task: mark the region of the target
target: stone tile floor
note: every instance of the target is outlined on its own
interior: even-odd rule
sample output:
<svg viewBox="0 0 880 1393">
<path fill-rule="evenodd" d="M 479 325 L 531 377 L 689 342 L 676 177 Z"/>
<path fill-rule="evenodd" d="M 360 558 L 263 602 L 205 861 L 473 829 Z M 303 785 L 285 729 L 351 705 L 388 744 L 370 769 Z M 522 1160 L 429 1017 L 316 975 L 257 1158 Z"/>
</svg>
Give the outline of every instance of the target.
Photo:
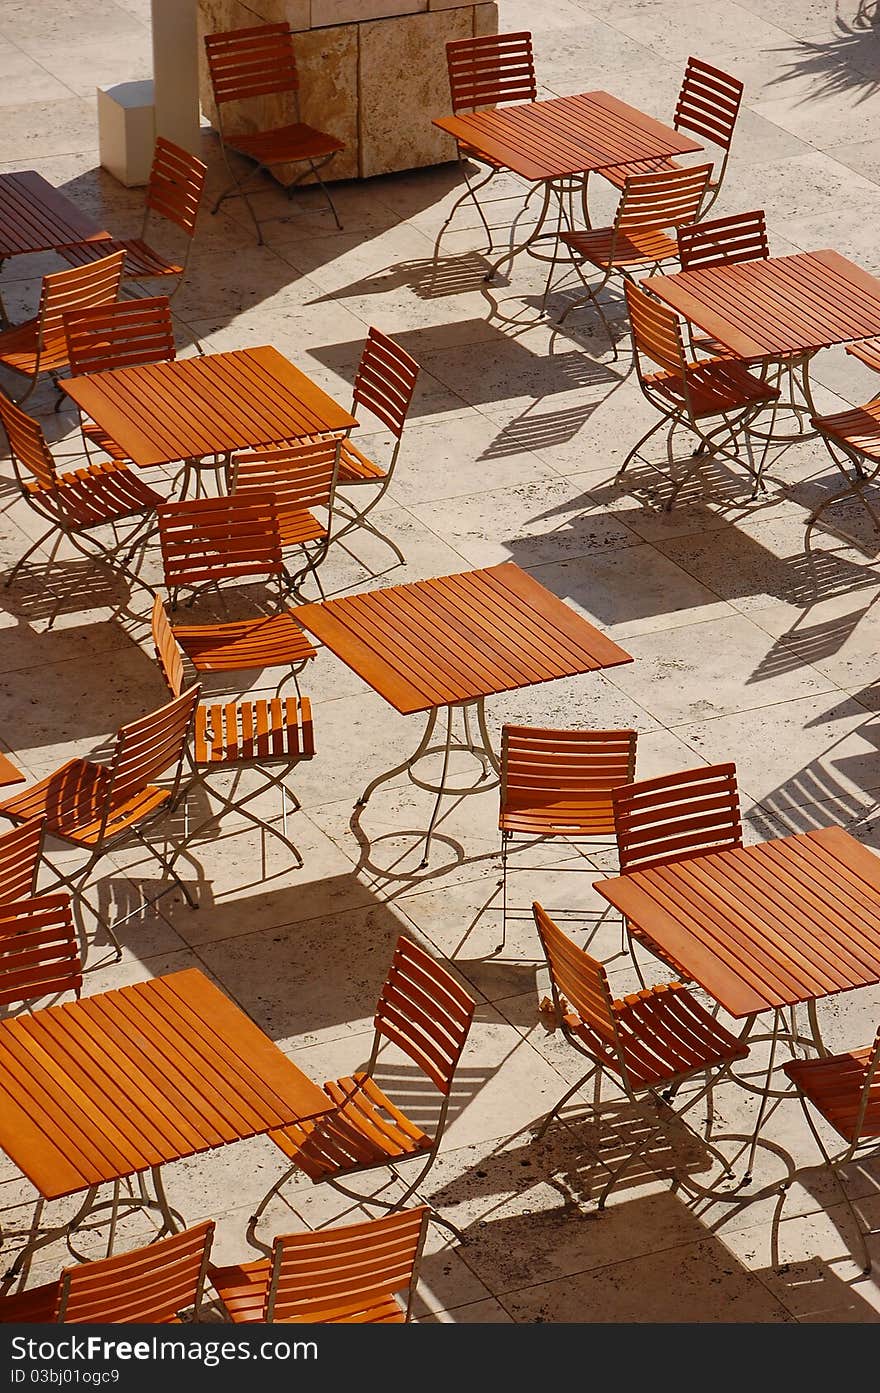
<svg viewBox="0 0 880 1393">
<path fill-rule="evenodd" d="M 337 233 L 319 196 L 264 194 L 266 246 L 256 247 L 246 213 L 233 203 L 202 220 L 191 274 L 174 307 L 182 352 L 271 342 L 345 401 L 368 324 L 396 335 L 424 368 L 398 472 L 382 520 L 408 556 L 404 569 L 374 540 L 330 555 L 325 582 L 335 593 L 514 559 L 624 644 L 636 659 L 630 667 L 503 696 L 489 703 L 493 730 L 506 719 L 638 728 L 640 775 L 735 758 L 752 839 L 837 822 L 878 848 L 877 537 L 859 513 L 840 510 L 804 552 L 804 515 L 836 475 L 815 441 L 774 456 L 767 497 L 750 503 L 742 478 L 718 470 L 667 516 L 648 472 L 614 483 L 615 468 L 650 416 L 632 374 L 618 297 L 608 300 L 621 352 L 616 360 L 589 313 L 572 316 L 560 333 L 539 313 L 543 268 L 519 259 L 507 280 L 485 287 L 482 236 L 471 207 L 461 208 L 433 266 L 434 240 L 459 189 L 452 165 L 335 189 L 345 231 Z M 443 1148 L 425 1191 L 467 1234 L 462 1246 L 433 1233 L 423 1272 L 419 1316 L 437 1321 L 876 1321 L 878 1285 L 857 1272 L 847 1214 L 820 1167 L 796 1103 L 781 1102 L 767 1124 L 754 1191 L 800 1167 L 780 1220 L 775 1196 L 694 1202 L 669 1182 L 672 1170 L 705 1172 L 701 1149 L 676 1130 L 622 1181 L 603 1216 L 593 1206 L 609 1165 L 645 1123 L 624 1101 L 597 1126 L 583 1107 L 535 1143 L 531 1128 L 576 1075 L 577 1061 L 536 1009 L 547 987 L 530 922 L 516 920 L 500 955 L 496 795 L 451 804 L 442 820 L 429 869 L 418 871 L 416 849 L 428 797 L 400 781 L 383 787 L 357 818 L 351 807 L 363 783 L 411 749 L 417 732 L 325 652 L 307 673 L 316 712 L 318 755 L 294 779 L 303 806 L 293 825 L 306 865 L 293 873 L 274 842 L 229 817 L 191 848 L 185 871 L 202 904 L 194 914 L 172 894 L 139 913 L 157 872 L 136 850 L 110 858 L 94 893 L 105 912 L 133 911 L 118 966 L 99 940 L 88 951 L 88 993 L 193 964 L 212 975 L 316 1081 L 356 1068 L 369 1050 L 371 1008 L 401 930 L 448 958 L 479 1001 Z M 833 246 L 880 274 L 876 230 L 880 205 L 880 38 L 854 0 L 583 0 L 501 0 L 501 28 L 532 27 L 544 91 L 561 94 L 600 86 L 667 118 L 691 51 L 743 77 L 747 96 L 719 212 L 765 207 L 775 252 Z M 45 587 L 45 556 L 4 597 L 0 643 L 1 740 L 30 775 L 41 775 L 72 754 L 106 750 L 110 732 L 164 700 L 147 635 L 148 597 L 67 556 Z M 99 169 L 92 85 L 149 74 L 148 0 L 60 0 L 51 6 L 9 1 L 0 16 L 0 168 L 34 168 L 117 231 L 135 230 L 142 192 L 123 189 Z M 247 1215 L 283 1166 L 280 1153 L 261 1139 L 167 1168 L 169 1197 L 188 1221 L 217 1216 L 219 1260 L 247 1257 Z M 516 878 L 514 896 L 597 912 L 590 871 L 562 876 L 576 862 L 556 848 L 536 874 Z M 880 1016 L 879 989 L 824 1003 L 821 1020 L 832 1048 L 867 1042 Z M 307 1182 L 289 1185 L 267 1213 L 266 1233 L 326 1222 L 345 1206 Z M 874 390 L 872 376 L 840 351 L 822 354 L 815 369 L 821 406 L 864 400 Z M 34 1192 L 8 1161 L 1 1161 L 0 1218 L 10 1254 L 33 1214 Z M 3 470 L 0 551 L 7 570 L 37 531 L 14 489 L 8 465 Z M 14 318 L 33 310 L 48 256 L 6 264 L 2 288 Z M 43 387 L 30 402 L 64 457 L 77 456 L 75 418 Z M 730 1084 L 717 1091 L 718 1130 L 733 1137 L 749 1131 L 755 1099 Z M 867 1222 L 880 1223 L 880 1170 L 853 1166 L 849 1182 Z M 634 980 L 608 923 L 594 941 L 621 992 Z M 498 180 L 490 218 L 502 238 L 519 206 L 515 184 Z M 30 1280 L 55 1274 L 64 1256 L 58 1248 L 41 1251 Z M 222 177 L 214 137 L 204 133 L 212 190 Z M 127 1243 L 148 1236 L 142 1216 L 124 1226 Z M 159 583 L 157 553 L 149 552 L 142 578 Z M 405 1096 L 414 1079 L 398 1067 L 394 1078 Z M 97 1254 L 101 1233 L 83 1239 Z"/>
</svg>

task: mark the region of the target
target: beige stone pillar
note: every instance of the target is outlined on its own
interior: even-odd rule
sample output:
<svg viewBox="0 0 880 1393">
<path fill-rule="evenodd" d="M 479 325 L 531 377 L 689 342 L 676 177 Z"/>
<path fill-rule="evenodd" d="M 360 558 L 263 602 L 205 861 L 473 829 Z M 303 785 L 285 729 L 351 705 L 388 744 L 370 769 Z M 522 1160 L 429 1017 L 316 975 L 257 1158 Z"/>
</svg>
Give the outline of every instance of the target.
<svg viewBox="0 0 880 1393">
<path fill-rule="evenodd" d="M 174 142 L 194 154 L 199 153 L 199 77 L 197 20 L 198 0 L 151 0 L 155 118 L 156 134 Z"/>
</svg>

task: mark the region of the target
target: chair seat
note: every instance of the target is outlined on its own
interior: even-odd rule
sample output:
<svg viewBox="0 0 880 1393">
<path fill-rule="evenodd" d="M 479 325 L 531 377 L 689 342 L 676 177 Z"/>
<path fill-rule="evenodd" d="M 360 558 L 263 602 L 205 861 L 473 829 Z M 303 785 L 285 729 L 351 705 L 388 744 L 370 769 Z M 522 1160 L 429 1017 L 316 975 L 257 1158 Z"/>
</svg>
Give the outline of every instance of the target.
<svg viewBox="0 0 880 1393">
<path fill-rule="evenodd" d="M 112 253 L 122 251 L 126 253 L 122 273 L 124 278 L 134 279 L 182 274 L 183 266 L 167 259 L 140 238 L 130 239 L 110 239 L 72 244 L 54 249 L 63 260 L 74 266 L 86 265 Z"/>
<path fill-rule="evenodd" d="M 316 655 L 316 650 L 289 610 L 281 614 L 212 625 L 173 625 L 174 636 L 199 672 L 244 670 L 299 663 Z"/>
<path fill-rule="evenodd" d="M 0 364 L 11 370 L 33 376 L 37 369 L 38 353 L 38 319 L 34 318 L 13 328 L 0 332 Z M 39 371 L 49 371 L 65 367 L 68 362 L 67 340 L 61 328 L 45 333 L 42 351 L 39 355 Z"/>
<path fill-rule="evenodd" d="M 679 980 L 688 983 L 693 980 L 683 965 L 679 964 L 669 952 L 639 927 L 627 920 L 627 933 L 673 971 Z"/>
<path fill-rule="evenodd" d="M 748 1055 L 748 1047 L 722 1026 L 680 982 L 673 982 L 646 989 L 612 1004 L 627 1075 L 634 1089 L 655 1089 L 696 1072 L 744 1058 Z M 619 1074 L 622 1068 L 610 1037 L 605 1039 L 575 1015 L 568 1015 L 565 1023 L 602 1061 L 604 1067 Z"/>
<path fill-rule="evenodd" d="M 198 764 L 214 765 L 251 760 L 310 758 L 314 755 L 314 737 L 310 702 L 306 698 L 300 702 L 293 698 L 204 704 L 196 708 L 194 735 L 194 758 Z"/>
<path fill-rule="evenodd" d="M 108 432 L 93 422 L 83 422 L 83 435 L 113 459 L 117 461 L 125 460 L 127 456 L 122 448 Z"/>
<path fill-rule="evenodd" d="M 499 827 L 504 831 L 547 837 L 573 835 L 596 836 L 614 836 L 615 828 L 611 794 L 609 790 L 592 795 L 588 793 L 538 804 L 503 807 L 499 817 Z"/>
<path fill-rule="evenodd" d="M 652 264 L 678 257 L 677 242 L 662 231 L 654 229 L 633 230 L 632 234 L 618 233 L 616 238 L 612 227 L 591 231 L 562 232 L 561 238 L 578 256 L 602 268 Z"/>
<path fill-rule="evenodd" d="M 856 1130 L 862 1091 L 874 1049 L 870 1046 L 843 1054 L 788 1062 L 784 1066 L 784 1072 L 846 1142 L 853 1142 L 857 1136 L 865 1140 L 880 1137 L 880 1075 L 872 1083 L 863 1124 Z"/>
<path fill-rule="evenodd" d="M 316 1182 L 349 1172 L 385 1164 L 431 1150 L 432 1140 L 388 1099 L 371 1076 L 361 1073 L 326 1083 L 323 1088 L 336 1107 L 335 1111 L 324 1116 L 272 1132 L 270 1136 L 295 1165 Z"/>
<path fill-rule="evenodd" d="M 880 464 L 880 399 L 859 407 L 832 415 L 812 417 L 812 424 L 825 435 L 842 442 L 866 457 Z"/>
<path fill-rule="evenodd" d="M 658 172 L 681 169 L 681 165 L 670 157 L 666 156 L 660 156 L 602 169 L 597 172 L 616 188 L 622 190 L 627 179 L 632 175 Z"/>
<path fill-rule="evenodd" d="M 282 547 L 300 545 L 306 542 L 324 539 L 327 534 L 327 527 L 307 509 L 296 510 L 279 508 L 277 513 L 280 539 Z"/>
<path fill-rule="evenodd" d="M 284 163 L 321 158 L 345 149 L 344 142 L 327 133 L 302 123 L 295 123 L 265 131 L 229 136 L 224 140 L 227 146 L 256 160 L 262 164 Z"/>
<path fill-rule="evenodd" d="M 33 786 L 0 805 L 0 812 L 16 822 L 23 822 L 35 817 L 46 818 L 46 832 L 79 846 L 95 847 L 102 839 L 101 828 L 110 768 L 82 759 L 73 759 Z M 116 802 L 110 809 L 104 834 L 108 838 L 115 836 L 151 814 L 171 796 L 171 790 L 155 785 L 149 785 L 132 796 Z"/>
<path fill-rule="evenodd" d="M 687 366 L 687 381 L 692 408 L 695 416 L 711 416 L 748 405 L 772 401 L 779 396 L 779 390 L 753 376 L 739 360 L 717 358 L 702 360 Z M 684 401 L 684 380 L 676 374 L 661 372 L 644 376 L 645 385 L 678 405 Z"/>
<path fill-rule="evenodd" d="M 237 1323 L 262 1322 L 264 1318 L 265 1305 L 272 1268 L 272 1261 L 267 1258 L 249 1263 L 224 1267 L 209 1267 L 210 1279 L 233 1321 Z M 366 1307 L 354 1305 L 341 1300 L 336 1305 L 316 1310 L 314 1302 L 308 1302 L 301 1316 L 292 1316 L 284 1323 L 405 1323 L 405 1314 L 391 1293 Z"/>
<path fill-rule="evenodd" d="M 76 529 L 90 527 L 121 520 L 153 509 L 165 500 L 130 470 L 115 459 L 102 463 L 97 463 L 57 476 L 55 486 L 48 487 L 36 480 L 27 481 L 25 486 L 32 499 L 53 515 Z"/>
<path fill-rule="evenodd" d="M 0 1323 L 54 1323 L 61 1283 L 59 1279 L 47 1284 L 0 1298 Z"/>
<path fill-rule="evenodd" d="M 374 462 L 361 452 L 357 445 L 347 436 L 341 443 L 338 483 L 340 485 L 379 481 L 385 479 L 387 470 Z"/>
<path fill-rule="evenodd" d="M 458 148 L 460 156 L 479 163 L 498 171 L 508 169 L 508 166 L 472 145 L 459 141 Z"/>
</svg>

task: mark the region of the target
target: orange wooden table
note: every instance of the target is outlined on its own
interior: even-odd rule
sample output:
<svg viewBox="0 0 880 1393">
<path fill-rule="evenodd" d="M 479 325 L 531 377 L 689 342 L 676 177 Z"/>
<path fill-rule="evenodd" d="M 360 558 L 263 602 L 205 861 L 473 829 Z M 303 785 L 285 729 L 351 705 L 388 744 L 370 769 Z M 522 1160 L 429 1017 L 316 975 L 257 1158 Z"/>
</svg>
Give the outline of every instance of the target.
<svg viewBox="0 0 880 1393">
<path fill-rule="evenodd" d="M 235 449 L 272 444 L 298 437 L 351 428 L 357 420 L 270 345 L 126 368 L 65 380 L 59 384 L 88 417 L 109 433 L 133 462 L 142 467 L 186 461 L 193 464 L 207 456 L 227 457 Z"/>
<path fill-rule="evenodd" d="M 0 268 L 5 260 L 15 256 L 54 249 L 70 242 L 95 241 L 109 238 L 111 233 L 101 228 L 34 170 L 0 174 Z M 5 326 L 8 322 L 0 299 L 0 317 Z"/>
<path fill-rule="evenodd" d="M 461 143 L 516 173 L 531 184 L 543 187 L 543 202 L 538 219 L 526 240 L 499 259 L 487 274 L 487 279 L 506 263 L 544 238 L 557 238 L 563 220 L 574 228 L 575 207 L 573 199 L 580 198 L 580 213 L 589 226 L 586 210 L 586 177 L 592 172 L 624 164 L 700 150 L 700 144 L 604 91 L 592 92 L 438 118 L 433 123 Z M 543 232 L 554 195 L 558 199 L 560 216 L 555 232 Z M 568 212 L 563 214 L 564 199 L 568 198 Z"/>
<path fill-rule="evenodd" d="M 403 763 L 373 780 L 357 802 L 363 806 L 378 785 L 405 771 L 415 784 L 436 794 L 422 865 L 426 864 L 443 794 L 476 792 L 496 785 L 485 781 L 498 764 L 485 723 L 486 696 L 632 661 L 632 657 L 512 562 L 492 567 L 297 607 L 295 618 L 402 714 L 429 713 L 425 731 L 416 751 Z M 464 788 L 449 788 L 449 761 L 452 751 L 465 751 L 482 765 L 478 784 Z M 443 754 L 440 782 L 417 777 L 413 766 L 430 754 Z M 433 747 L 431 741 L 440 711 L 446 710 L 446 733 L 444 742 Z M 464 740 L 453 739 L 454 713 L 463 714 Z"/>
<path fill-rule="evenodd" d="M 0 752 L 0 787 L 19 782 L 24 782 L 25 778 L 7 756 Z"/>
<path fill-rule="evenodd" d="M 150 1171 L 155 1187 L 155 1200 L 147 1200 L 145 1188 L 133 1202 L 159 1207 L 165 1232 L 176 1226 L 161 1183 L 161 1165 L 327 1112 L 328 1099 L 234 1003 L 196 969 L 190 969 L 0 1022 L 0 1145 L 46 1200 L 87 1191 L 77 1215 L 61 1228 L 37 1235 L 16 1259 L 3 1281 L 11 1282 L 36 1249 L 71 1231 L 94 1209 L 99 1186 Z"/>
</svg>

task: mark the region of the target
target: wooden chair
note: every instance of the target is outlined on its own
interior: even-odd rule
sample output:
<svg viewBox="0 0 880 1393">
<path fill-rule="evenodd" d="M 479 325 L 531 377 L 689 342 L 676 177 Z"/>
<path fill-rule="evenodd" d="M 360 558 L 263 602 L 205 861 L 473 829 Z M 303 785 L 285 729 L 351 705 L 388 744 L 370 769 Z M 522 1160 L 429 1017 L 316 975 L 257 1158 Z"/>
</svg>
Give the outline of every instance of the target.
<svg viewBox="0 0 880 1393">
<path fill-rule="evenodd" d="M 44 997 L 71 991 L 79 998 L 82 985 L 82 968 L 69 895 L 56 893 L 0 902 L 0 1006 L 27 1005 Z"/>
<path fill-rule="evenodd" d="M 58 1279 L 42 1286 L 0 1298 L 0 1323 L 179 1324 L 183 1313 L 192 1310 L 191 1320 L 199 1319 L 215 1226 L 214 1221 L 206 1221 L 135 1250 L 65 1268 Z"/>
<path fill-rule="evenodd" d="M 133 300 L 119 301 L 112 304 L 67 312 L 62 317 L 67 346 L 70 375 L 74 377 L 140 365 L 175 360 L 176 348 L 168 296 Z M 125 452 L 108 432 L 90 421 L 81 419 L 83 441 L 87 452 L 90 441 L 116 461 L 126 459 Z"/>
<path fill-rule="evenodd" d="M 113 924 L 84 898 L 84 884 L 99 861 L 133 836 L 165 870 L 192 909 L 196 906 L 189 892 L 174 870 L 174 859 L 163 855 L 144 834 L 144 829 L 172 807 L 178 793 L 189 734 L 200 691 L 196 685 L 165 706 L 119 728 L 109 764 L 102 764 L 80 758 L 69 760 L 56 771 L 0 805 L 0 814 L 18 824 L 43 817 L 46 833 L 86 853 L 87 859 L 81 868 L 64 874 L 43 855 L 57 879 L 56 884 L 64 884 L 78 900 L 86 904 L 121 956 L 122 949 Z M 168 885 L 144 902 L 150 905 L 171 889 Z M 141 911 L 137 910 L 115 921 L 116 928 Z M 171 780 L 163 786 L 155 782 L 164 775 Z"/>
<path fill-rule="evenodd" d="M 615 842 L 615 828 L 611 794 L 614 788 L 632 783 L 635 773 L 637 734 L 634 730 L 591 731 L 503 725 L 501 735 L 501 761 L 499 827 L 501 831 L 503 936 L 498 952 L 505 946 L 507 917 L 511 912 L 508 903 L 508 860 L 511 850 L 562 837 L 574 848 Z M 583 862 L 576 871 L 583 876 Z"/>
<path fill-rule="evenodd" d="M 74 266 L 90 264 L 99 256 L 103 247 L 107 253 L 120 251 L 124 254 L 123 279 L 139 280 L 177 277 L 176 282 L 168 292 L 169 298 L 176 294 L 184 280 L 189 260 L 208 167 L 203 162 L 179 146 L 161 136 L 156 139 L 153 159 L 147 185 L 140 236 L 134 238 L 109 240 L 103 243 L 87 242 L 58 247 L 58 255 Z M 183 233 L 185 238 L 184 253 L 181 259 L 171 259 L 145 240 L 157 222 L 162 237 L 166 234 L 169 225 Z"/>
<path fill-rule="evenodd" d="M 287 801 L 295 812 L 301 806 L 288 787 L 288 777 L 297 764 L 314 756 L 314 737 L 309 699 L 260 699 L 203 703 L 196 708 L 188 757 L 193 776 L 185 791 L 186 795 L 197 784 L 226 811 L 235 811 L 259 828 L 277 837 L 292 854 L 298 868 L 303 864 L 301 854 L 287 836 Z M 152 635 L 157 662 L 173 697 L 181 696 L 184 688 L 184 660 L 160 596 L 155 597 L 152 615 Z M 211 786 L 210 775 L 250 766 L 261 771 L 264 779 L 248 793 L 239 793 L 237 778 L 228 796 Z M 251 811 L 247 805 L 274 785 L 281 800 L 283 832 Z M 214 817 L 210 817 L 187 834 L 186 845 L 197 838 Z"/>
<path fill-rule="evenodd" d="M 102 242 L 102 256 L 89 265 L 53 273 L 43 277 L 38 315 L 32 319 L 0 333 L 0 365 L 26 379 L 25 391 L 16 399 L 20 404 L 32 393 L 41 374 L 49 373 L 57 388 L 60 371 L 68 364 L 67 344 L 63 324 L 63 315 L 71 310 L 112 303 L 118 299 L 124 256 L 123 250 L 104 255 Z"/>
<path fill-rule="evenodd" d="M 868 489 L 880 472 L 880 393 L 863 405 L 839 412 L 811 417 L 811 425 L 818 431 L 829 456 L 845 480 L 843 488 L 829 494 L 810 513 L 806 521 L 807 534 L 829 507 L 850 498 L 856 498 L 866 510 L 875 528 L 880 532 L 880 515 L 868 495 Z M 870 358 L 866 355 L 862 360 L 870 364 Z"/>
<path fill-rule="evenodd" d="M 719 69 L 691 56 L 688 61 L 673 117 L 673 128 L 680 132 L 709 142 L 721 152 L 721 159 L 717 172 L 710 178 L 700 212 L 701 218 L 708 212 L 718 197 L 725 177 L 732 140 L 744 90 L 742 82 Z M 601 176 L 618 189 L 622 189 L 630 175 L 681 168 L 671 156 L 661 156 L 601 170 Z"/>
<path fill-rule="evenodd" d="M 741 847 L 743 843 L 741 814 L 735 764 L 729 763 L 694 768 L 616 788 L 612 794 L 613 815 L 618 848 L 620 873 L 625 874 L 667 864 L 705 853 Z M 628 922 L 629 939 L 639 942 L 673 969 L 678 976 L 687 979 L 687 971 L 640 928 Z M 641 973 L 633 950 L 633 959 L 640 977 Z"/>
<path fill-rule="evenodd" d="M 650 438 L 665 428 L 667 466 L 641 458 L 673 486 L 664 506 L 670 512 L 683 485 L 701 468 L 701 458 L 706 454 L 744 468 L 752 480 L 752 498 L 765 486 L 761 477 L 767 448 L 756 465 L 737 450 L 737 436 L 747 430 L 756 413 L 779 397 L 779 389 L 753 375 L 740 360 L 717 357 L 689 360 L 685 352 L 680 321 L 675 313 L 641 289 L 627 282 L 624 286 L 639 384 L 643 394 L 661 418 L 642 435 L 627 455 L 616 476 L 619 480 Z M 687 430 L 698 440 L 690 462 L 675 478 L 673 447 L 675 430 Z M 646 369 L 646 359 L 661 371 Z"/>
<path fill-rule="evenodd" d="M 451 975 L 422 949 L 401 935 L 376 1008 L 372 1049 L 365 1069 L 349 1077 L 325 1083 L 324 1088 L 335 1109 L 324 1116 L 272 1132 L 270 1136 L 292 1163 L 262 1199 L 250 1223 L 255 1226 L 268 1203 L 298 1169 L 315 1182 L 326 1182 L 363 1205 L 398 1211 L 414 1196 L 435 1159 L 444 1130 L 456 1066 L 464 1048 L 476 1005 Z M 420 1110 L 425 1106 L 428 1083 L 439 1095 L 441 1108 L 431 1137 L 386 1096 L 375 1077 L 380 1048 L 386 1041 L 408 1056 L 420 1072 L 417 1090 Z M 417 1175 L 397 1201 L 388 1201 L 377 1195 L 365 1196 L 346 1187 L 343 1177 L 386 1166 L 396 1173 L 399 1165 L 412 1158 L 424 1161 Z M 461 1237 L 447 1219 L 435 1214 L 435 1219 Z"/>
<path fill-rule="evenodd" d="M 636 272 L 659 269 L 667 262 L 677 257 L 677 242 L 670 233 L 696 220 L 708 185 L 711 165 L 690 168 L 662 170 L 655 173 L 633 174 L 626 178 L 613 225 L 599 229 L 561 232 L 559 241 L 570 249 L 573 263 L 588 293 L 571 302 L 559 321 L 561 325 L 573 310 L 589 302 L 596 310 L 604 326 L 616 358 L 617 348 L 598 295 L 616 273 L 626 284 L 632 281 Z M 587 282 L 580 269 L 585 263 L 601 271 L 600 281 L 594 287 Z M 550 289 L 556 258 L 551 264 L 544 296 L 544 304 Z"/>
<path fill-rule="evenodd" d="M 346 145 L 335 137 L 301 122 L 299 99 L 299 80 L 292 33 L 289 24 L 279 23 L 205 35 L 209 76 L 217 109 L 217 124 L 221 149 L 233 184 L 216 201 L 211 211 L 215 214 L 226 198 L 242 196 L 252 217 L 260 245 L 263 241 L 262 232 L 246 186 L 265 172 L 287 164 L 305 164 L 304 171 L 284 186 L 288 194 L 311 174 L 321 187 L 339 229 L 341 224 L 329 192 L 319 172 Z M 292 101 L 294 123 L 266 129 L 253 129 L 248 133 L 232 133 L 226 128 L 224 108 L 227 104 L 262 100 L 271 94 Z M 255 161 L 255 168 L 243 179 L 238 178 L 229 163 L 229 150 Z"/>
<path fill-rule="evenodd" d="M 446 45 L 447 65 L 453 114 L 515 102 L 533 102 L 538 98 L 531 32 L 522 32 L 482 35 L 449 41 Z M 494 244 L 491 230 L 477 196 L 506 166 L 464 142 L 456 141 L 456 153 L 466 186 L 464 193 L 455 201 L 437 239 L 435 251 L 459 207 L 469 198 L 473 202 L 486 231 L 489 252 Z M 471 184 L 466 161 L 487 167 L 488 173 L 475 184 Z"/>
<path fill-rule="evenodd" d="M 536 902 L 533 906 L 535 922 L 549 969 L 553 1002 L 559 1024 L 568 1043 L 591 1062 L 588 1072 L 569 1089 L 544 1119 L 536 1135 L 540 1137 L 569 1100 L 595 1076 L 594 1112 L 600 1112 L 601 1082 L 607 1073 L 633 1103 L 646 1094 L 661 1115 L 613 1170 L 597 1201 L 601 1210 L 618 1179 L 650 1146 L 671 1115 L 680 1119 L 703 1098 L 711 1098 L 711 1090 L 736 1061 L 748 1056 L 748 1047 L 720 1025 L 683 983 L 675 981 L 648 988 L 619 1000 L 612 998 L 604 965 L 576 945 Z M 705 1085 L 674 1111 L 669 1105 L 667 1095 L 698 1074 L 706 1077 Z M 728 1175 L 731 1167 L 721 1153 L 711 1146 L 707 1135 L 703 1143 Z M 707 1131 L 712 1128 L 710 1110 Z"/>
<path fill-rule="evenodd" d="M 681 227 L 677 232 L 678 256 L 682 271 L 703 270 L 767 258 L 770 254 L 764 210 L 755 210 L 749 212 Z M 695 335 L 690 332 L 690 344 L 692 348 L 716 357 L 738 358 L 728 347 L 709 337 Z"/>
<path fill-rule="evenodd" d="M 410 1319 L 430 1211 L 420 1207 L 357 1224 L 275 1237 L 271 1257 L 240 1265 L 209 1269 L 210 1279 L 233 1323 L 407 1323 Z M 396 1294 L 406 1291 L 406 1303 L 401 1307 Z"/>
<path fill-rule="evenodd" d="M 0 417 L 9 442 L 14 472 L 23 499 L 49 527 L 18 559 L 6 579 L 5 586 L 10 587 L 23 564 L 50 538 L 55 537 L 46 568 L 46 579 L 64 538 L 82 555 L 124 572 L 135 585 L 140 583 L 136 574 L 129 570 L 129 562 L 139 546 L 146 543 L 157 506 L 164 500 L 120 460 L 94 463 L 59 474 L 40 424 L 0 393 Z M 112 547 L 93 534 L 97 529 L 111 527 L 115 536 Z M 121 538 L 117 533 L 118 524 L 136 519 L 136 526 Z M 52 627 L 60 599 L 47 624 Z"/>
<path fill-rule="evenodd" d="M 0 902 L 4 903 L 32 898 L 37 892 L 37 880 L 42 849 L 44 824 L 42 819 L 36 818 L 8 830 L 0 836 Z"/>
<path fill-rule="evenodd" d="M 230 467 L 232 494 L 238 498 L 274 500 L 282 549 L 299 547 L 305 564 L 289 579 L 290 588 L 299 598 L 302 581 L 307 574 L 313 575 L 322 598 L 326 598 L 318 571 L 326 557 L 331 540 L 335 496 L 340 465 L 341 436 L 335 435 L 233 455 Z"/>
<path fill-rule="evenodd" d="M 783 1065 L 784 1071 L 795 1085 L 810 1129 L 824 1160 L 835 1180 L 858 1233 L 863 1273 L 869 1274 L 872 1266 L 865 1229 L 846 1190 L 840 1172 L 864 1147 L 876 1148 L 880 1139 L 880 1083 L 877 1076 L 880 1065 L 880 1030 L 872 1045 L 840 1054 L 791 1061 Z M 832 1156 L 815 1123 L 808 1103 L 846 1145 L 840 1152 Z"/>
<path fill-rule="evenodd" d="M 389 462 L 384 465 L 375 462 L 361 451 L 352 439 L 346 436 L 342 441 L 336 507 L 344 521 L 334 535 L 334 542 L 339 543 L 351 532 L 362 528 L 386 543 L 394 552 L 402 565 L 406 559 L 394 541 L 367 519 L 385 495 L 391 483 L 399 456 L 404 429 L 420 369 L 415 360 L 392 339 L 375 327 L 371 327 L 363 348 L 353 390 L 352 415 L 364 408 L 381 421 L 395 438 Z M 346 489 L 370 486 L 376 490 L 366 505 L 358 509 L 346 495 Z"/>
</svg>

